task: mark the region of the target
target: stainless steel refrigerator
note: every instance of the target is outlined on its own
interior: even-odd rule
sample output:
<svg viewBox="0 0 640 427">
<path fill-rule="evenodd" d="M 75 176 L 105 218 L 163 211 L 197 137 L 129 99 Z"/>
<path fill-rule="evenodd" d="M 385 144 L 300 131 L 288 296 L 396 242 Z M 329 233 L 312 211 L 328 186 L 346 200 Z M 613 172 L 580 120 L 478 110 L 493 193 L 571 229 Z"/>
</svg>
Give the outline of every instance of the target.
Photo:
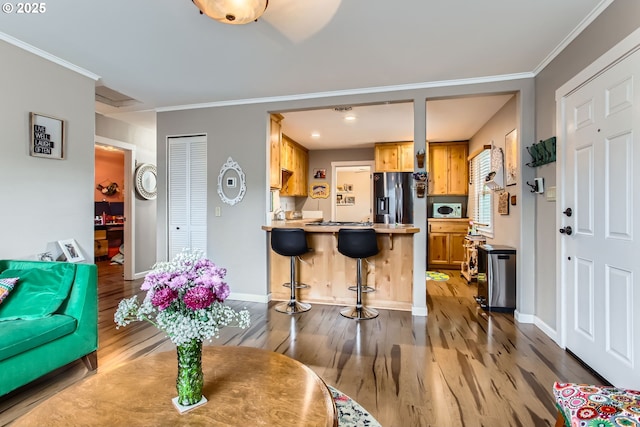
<svg viewBox="0 0 640 427">
<path fill-rule="evenodd" d="M 374 223 L 397 224 L 413 224 L 413 200 L 411 192 L 412 180 L 412 172 L 385 172 L 385 173 L 373 173 L 374 199 L 375 204 L 374 213 Z"/>
</svg>

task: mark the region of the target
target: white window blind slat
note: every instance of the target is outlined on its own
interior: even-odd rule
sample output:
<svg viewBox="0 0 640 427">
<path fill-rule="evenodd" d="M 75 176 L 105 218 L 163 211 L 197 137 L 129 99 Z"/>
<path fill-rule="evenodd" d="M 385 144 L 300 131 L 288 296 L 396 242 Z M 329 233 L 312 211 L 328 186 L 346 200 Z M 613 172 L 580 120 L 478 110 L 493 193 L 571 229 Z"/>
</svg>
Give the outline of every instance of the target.
<svg viewBox="0 0 640 427">
<path fill-rule="evenodd" d="M 492 233 L 492 191 L 484 185 L 486 176 L 490 173 L 491 163 L 490 149 L 485 149 L 470 161 L 470 170 L 471 184 L 470 191 L 472 196 L 471 205 L 472 211 L 470 216 L 477 225 L 477 230 L 485 232 Z"/>
</svg>

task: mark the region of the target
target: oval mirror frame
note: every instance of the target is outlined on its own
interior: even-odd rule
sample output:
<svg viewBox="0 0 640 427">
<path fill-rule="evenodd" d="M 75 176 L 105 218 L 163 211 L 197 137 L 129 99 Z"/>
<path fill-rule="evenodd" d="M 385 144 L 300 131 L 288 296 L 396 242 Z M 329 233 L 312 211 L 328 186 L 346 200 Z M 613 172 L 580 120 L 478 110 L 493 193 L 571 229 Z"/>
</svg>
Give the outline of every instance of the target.
<svg viewBox="0 0 640 427">
<path fill-rule="evenodd" d="M 157 198 L 157 170 L 155 165 L 147 163 L 143 163 L 136 169 L 134 178 L 136 191 L 139 196 L 147 200 L 151 200 Z"/>
<path fill-rule="evenodd" d="M 221 168 L 218 178 L 217 190 L 219 196 L 223 202 L 230 205 L 234 205 L 240 202 L 243 198 L 246 192 L 245 175 L 240 166 L 230 156 Z M 235 197 L 229 197 L 224 190 L 228 183 L 224 182 L 225 176 L 230 171 L 237 173 L 239 189 Z M 232 182 L 234 187 L 236 186 L 235 181 L 229 181 Z"/>
</svg>

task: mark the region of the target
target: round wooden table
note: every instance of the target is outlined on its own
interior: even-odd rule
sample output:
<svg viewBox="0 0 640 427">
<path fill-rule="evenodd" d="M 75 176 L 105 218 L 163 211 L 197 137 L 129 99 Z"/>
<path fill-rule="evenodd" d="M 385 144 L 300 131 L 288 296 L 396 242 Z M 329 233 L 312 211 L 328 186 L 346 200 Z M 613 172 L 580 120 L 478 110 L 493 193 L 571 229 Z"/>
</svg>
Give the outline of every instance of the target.
<svg viewBox="0 0 640 427">
<path fill-rule="evenodd" d="M 207 403 L 180 415 L 171 400 L 176 396 L 177 357 L 175 352 L 164 352 L 138 359 L 108 372 L 98 373 L 67 388 L 45 401 L 15 422 L 14 426 L 180 426 L 304 426 L 337 427 L 336 408 L 330 392 L 325 384 L 310 368 L 291 358 L 274 352 L 249 347 L 203 346 L 204 396 L 208 399 Z"/>
</svg>

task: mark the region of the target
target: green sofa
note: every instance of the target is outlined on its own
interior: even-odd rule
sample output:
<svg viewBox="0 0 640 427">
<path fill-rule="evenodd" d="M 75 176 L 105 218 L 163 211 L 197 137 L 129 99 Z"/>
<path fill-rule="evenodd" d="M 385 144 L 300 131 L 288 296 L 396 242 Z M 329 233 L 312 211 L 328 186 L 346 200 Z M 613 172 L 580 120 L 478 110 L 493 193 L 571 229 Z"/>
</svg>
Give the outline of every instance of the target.
<svg viewBox="0 0 640 427">
<path fill-rule="evenodd" d="M 98 338 L 97 269 L 96 265 L 55 262 L 0 260 L 0 278 L 19 278 L 0 306 L 0 397 L 5 394 L 75 360 L 82 358 L 89 370 L 97 369 L 97 350 Z"/>
</svg>

